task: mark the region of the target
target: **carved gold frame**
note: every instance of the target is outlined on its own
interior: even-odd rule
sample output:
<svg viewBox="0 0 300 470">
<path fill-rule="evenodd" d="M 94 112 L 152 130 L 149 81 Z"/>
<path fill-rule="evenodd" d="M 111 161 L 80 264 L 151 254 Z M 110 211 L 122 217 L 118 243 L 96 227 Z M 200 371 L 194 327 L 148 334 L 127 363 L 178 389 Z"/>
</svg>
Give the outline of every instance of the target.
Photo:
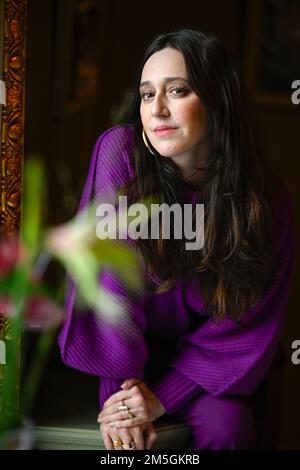
<svg viewBox="0 0 300 470">
<path fill-rule="evenodd" d="M 24 111 L 25 77 L 26 26 L 26 20 L 27 0 L 0 0 L 0 79 L 6 83 L 6 105 L 0 105 L 0 234 L 7 233 L 19 230 L 21 214 L 22 180 L 22 173 L 24 150 Z M 9 323 L 0 313 L 0 336 L 1 346 L 5 345 L 9 338 Z M 19 383 L 16 383 L 15 397 L 11 397 L 10 404 L 17 409 L 19 405 Z M 15 363 L 18 367 L 17 376 L 19 378 L 20 358 L 20 337 L 17 346 L 18 356 Z M 2 383 L 5 372 L 5 366 L 2 362 L 0 366 L 0 382 Z M 0 392 L 0 413 L 7 405 L 2 401 Z"/>
<path fill-rule="evenodd" d="M 25 84 L 26 8 L 27 0 L 2 0 L 1 5 L 4 15 L 1 15 L 4 20 L 2 26 L 3 39 L 1 49 L 3 75 L 1 79 L 6 83 L 6 106 L 2 106 L 0 154 L 1 163 L 0 168 L 0 231 L 6 233 L 18 230 L 20 225 L 22 186 L 22 171 L 24 148 L 24 98 Z"/>
</svg>

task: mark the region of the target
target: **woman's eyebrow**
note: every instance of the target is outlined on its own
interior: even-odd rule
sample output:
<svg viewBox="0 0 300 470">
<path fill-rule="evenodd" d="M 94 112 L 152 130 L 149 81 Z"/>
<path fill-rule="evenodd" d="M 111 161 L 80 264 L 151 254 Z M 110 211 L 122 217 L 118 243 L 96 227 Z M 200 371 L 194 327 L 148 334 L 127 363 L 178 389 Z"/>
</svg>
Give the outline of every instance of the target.
<svg viewBox="0 0 300 470">
<path fill-rule="evenodd" d="M 182 80 L 188 83 L 188 79 L 187 81 L 185 78 L 178 76 L 174 77 L 167 77 L 163 80 L 165 84 L 166 83 L 167 83 L 178 80 Z M 142 82 L 141 82 L 139 87 L 141 88 L 141 87 L 146 85 L 150 85 L 152 84 L 151 81 L 144 81 Z"/>
</svg>

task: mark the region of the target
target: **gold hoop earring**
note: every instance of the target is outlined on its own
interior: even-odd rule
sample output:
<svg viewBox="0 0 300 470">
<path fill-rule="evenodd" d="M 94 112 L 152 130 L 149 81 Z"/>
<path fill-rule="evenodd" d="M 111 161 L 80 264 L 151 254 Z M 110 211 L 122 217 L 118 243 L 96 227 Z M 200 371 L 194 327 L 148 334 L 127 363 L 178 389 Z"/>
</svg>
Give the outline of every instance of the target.
<svg viewBox="0 0 300 470">
<path fill-rule="evenodd" d="M 144 143 L 146 147 L 152 155 L 156 155 L 155 154 L 151 148 L 150 147 L 149 143 L 148 143 L 146 134 L 143 128 L 142 135 L 142 136 Z"/>
</svg>

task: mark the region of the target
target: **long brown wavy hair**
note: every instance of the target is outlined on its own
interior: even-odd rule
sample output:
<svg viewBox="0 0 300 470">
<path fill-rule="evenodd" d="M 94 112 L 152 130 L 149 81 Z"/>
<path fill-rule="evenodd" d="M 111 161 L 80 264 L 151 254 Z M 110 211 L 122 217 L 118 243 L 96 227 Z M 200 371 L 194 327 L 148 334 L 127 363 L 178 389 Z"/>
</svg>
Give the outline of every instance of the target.
<svg viewBox="0 0 300 470">
<path fill-rule="evenodd" d="M 202 250 L 189 251 L 185 249 L 185 239 L 138 239 L 137 243 L 148 269 L 149 279 L 157 279 L 148 285 L 155 291 L 162 292 L 171 288 L 179 278 L 185 278 L 189 281 L 196 281 L 202 294 L 208 314 L 216 318 L 231 317 L 239 321 L 247 309 L 258 301 L 271 278 L 274 266 L 270 240 L 273 232 L 274 178 L 259 156 L 245 103 L 245 94 L 237 65 L 218 38 L 195 30 L 183 29 L 163 34 L 154 39 L 146 51 L 138 72 L 134 86 L 132 104 L 124 121 L 135 126 L 135 147 L 134 151 L 135 177 L 125 189 L 131 204 L 150 195 L 157 197 L 161 203 L 181 203 L 184 182 L 180 172 L 172 160 L 160 155 L 156 150 L 153 157 L 142 141 L 142 125 L 139 108 L 140 104 L 139 83 L 144 64 L 152 54 L 169 46 L 183 53 L 190 86 L 201 99 L 206 109 L 209 152 L 204 168 L 206 178 L 201 183 L 201 201 L 205 206 L 205 240 Z"/>
</svg>

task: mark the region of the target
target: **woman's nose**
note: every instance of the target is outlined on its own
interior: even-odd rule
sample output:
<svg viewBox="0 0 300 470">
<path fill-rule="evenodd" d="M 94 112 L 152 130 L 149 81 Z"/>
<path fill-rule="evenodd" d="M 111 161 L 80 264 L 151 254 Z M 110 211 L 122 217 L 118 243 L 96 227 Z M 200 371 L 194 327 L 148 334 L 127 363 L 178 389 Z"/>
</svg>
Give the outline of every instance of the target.
<svg viewBox="0 0 300 470">
<path fill-rule="evenodd" d="M 152 103 L 152 115 L 155 116 L 167 116 L 170 114 L 168 108 L 164 99 L 162 96 L 156 96 Z"/>
</svg>

